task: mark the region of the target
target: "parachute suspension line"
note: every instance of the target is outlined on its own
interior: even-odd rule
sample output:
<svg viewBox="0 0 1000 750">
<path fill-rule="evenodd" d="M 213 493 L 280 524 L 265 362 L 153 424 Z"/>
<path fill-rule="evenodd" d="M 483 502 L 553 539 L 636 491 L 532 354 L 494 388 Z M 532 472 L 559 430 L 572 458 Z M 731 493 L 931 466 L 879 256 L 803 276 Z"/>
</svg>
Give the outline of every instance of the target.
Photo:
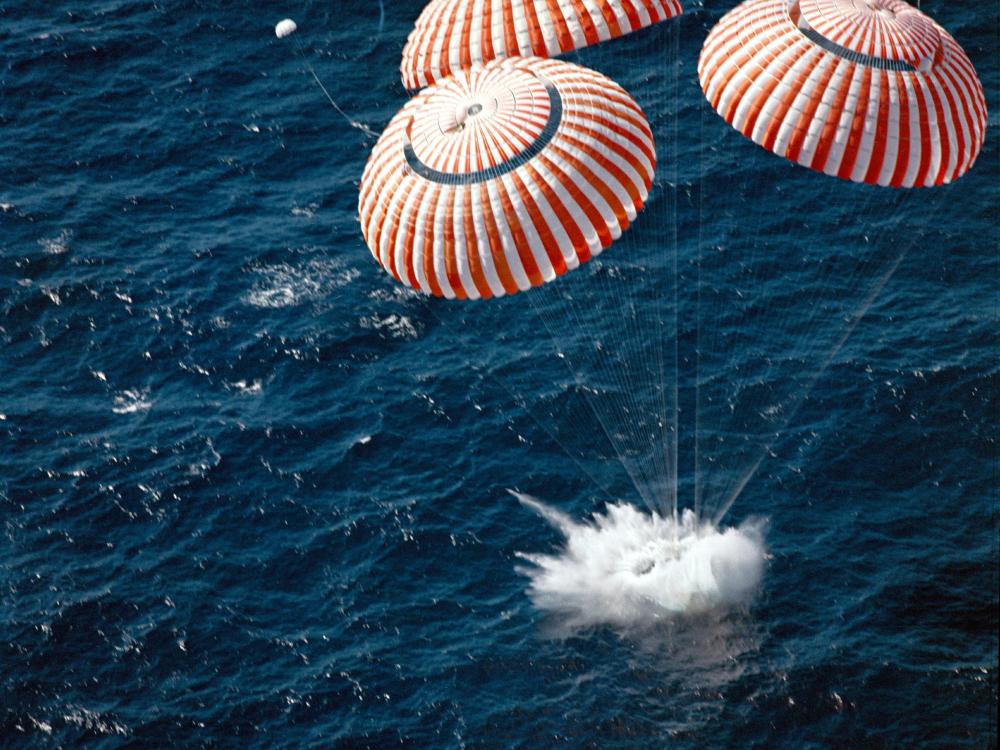
<svg viewBox="0 0 1000 750">
<path fill-rule="evenodd" d="M 654 284 L 654 293 L 658 304 L 654 321 L 640 320 L 640 310 L 633 293 L 643 281 L 638 279 L 624 283 L 612 273 L 642 275 L 648 278 L 650 268 L 656 269 L 657 253 L 650 258 L 641 256 L 637 230 L 633 230 L 628 242 L 608 264 L 608 272 L 601 275 L 605 298 L 614 299 L 616 309 L 621 311 L 621 328 L 616 325 L 610 331 L 619 335 L 619 342 L 613 349 L 619 360 L 626 404 L 620 414 L 623 427 L 632 435 L 633 453 L 641 459 L 649 491 L 655 499 L 655 510 L 661 514 L 666 511 L 668 500 L 664 492 L 664 465 L 661 455 L 665 445 L 662 438 L 665 409 L 656 405 L 663 402 L 662 378 L 665 317 L 658 311 L 662 303 L 662 284 Z M 651 226 L 659 226 L 656 208 L 662 199 L 653 186 L 648 207 L 638 219 Z M 659 364 L 660 377 L 652 366 L 654 361 Z M 649 357 L 649 344 L 655 361 Z M 649 392 L 652 387 L 656 394 Z"/>
<path fill-rule="evenodd" d="M 845 327 L 819 365 L 800 388 L 792 396 L 783 408 L 785 415 L 782 423 L 775 432 L 774 438 L 761 447 L 755 459 L 739 478 L 713 518 L 713 525 L 717 526 L 755 474 L 760 465 L 770 452 L 774 443 L 792 420 L 818 381 L 863 319 L 916 243 L 916 237 L 909 244 L 905 244 L 883 273 L 878 277 L 864 298 L 846 322 Z M 934 206 L 933 213 L 936 217 L 938 206 Z"/>
<path fill-rule="evenodd" d="M 650 510 L 654 510 L 655 506 L 647 491 L 647 481 L 639 474 L 640 470 L 622 450 L 619 441 L 615 439 L 613 430 L 609 427 L 607 417 L 595 402 L 602 391 L 597 387 L 588 387 L 582 377 L 582 368 L 571 359 L 565 352 L 548 313 L 543 308 L 541 299 L 536 300 L 539 294 L 526 293 L 539 320 L 550 337 L 558 357 L 563 363 L 598 423 L 607 440 L 643 501 Z M 573 305 L 572 298 L 558 294 L 558 287 L 551 291 L 566 304 L 568 313 L 574 318 L 573 329 L 577 331 L 596 330 L 596 326 L 592 324 L 588 326 L 580 317 Z M 609 367 L 607 373 L 614 381 L 612 391 L 626 392 L 616 370 Z M 617 414 L 622 414 L 625 407 L 621 397 L 614 397 Z M 633 435 L 626 439 L 631 440 L 631 446 L 634 450 L 635 441 Z"/>
<path fill-rule="evenodd" d="M 653 79 L 660 81 L 659 91 L 652 92 L 650 106 L 658 110 L 652 122 L 660 124 L 656 140 L 660 144 L 657 175 L 646 209 L 637 220 L 644 222 L 649 238 L 643 243 L 644 255 L 636 252 L 636 262 L 646 279 L 653 278 L 654 307 L 644 306 L 644 310 L 656 316 L 652 321 L 640 321 L 634 297 L 624 301 L 627 291 L 641 288 L 642 284 L 615 284 L 613 278 L 606 277 L 619 308 L 629 313 L 624 320 L 624 360 L 635 419 L 650 417 L 655 421 L 640 436 L 640 447 L 656 492 L 658 511 L 665 516 L 676 512 L 678 476 L 678 392 L 679 360 L 677 352 L 678 318 L 679 313 L 677 260 L 679 249 L 677 239 L 677 100 L 679 96 L 679 74 L 678 65 L 679 29 L 674 24 L 664 42 L 663 64 Z M 673 336 L 674 354 L 668 358 L 667 348 Z M 615 259 L 628 259 L 626 253 L 619 253 Z"/>
<path fill-rule="evenodd" d="M 747 319 L 742 336 L 746 346 L 722 347 L 728 354 L 722 366 L 721 381 L 733 420 L 720 438 L 729 445 L 716 444 L 726 458 L 707 477 L 711 482 L 720 471 L 722 476 L 709 484 L 713 489 L 713 522 L 717 524 L 739 494 L 733 490 L 731 472 L 744 478 L 734 480 L 744 485 L 754 473 L 786 424 L 775 428 L 767 414 L 778 414 L 790 419 L 789 408 L 794 399 L 780 396 L 783 387 L 793 388 L 799 376 L 789 363 L 796 361 L 815 362 L 814 352 L 825 338 L 815 323 L 823 318 L 822 312 L 807 313 L 802 321 L 798 305 L 783 303 L 782 299 L 795 299 L 781 278 L 792 280 L 802 270 L 795 265 L 781 263 L 776 277 L 769 273 L 769 256 L 777 256 L 804 253 L 803 264 L 812 248 L 793 248 L 790 254 L 783 244 L 763 241 L 760 231 L 760 208 L 751 208 L 755 215 L 747 223 L 755 227 L 745 248 L 739 241 L 735 243 L 741 254 L 741 272 L 736 289 L 739 296 L 745 298 L 741 288 L 747 289 L 747 303 L 738 303 L 734 312 Z M 832 288 L 826 281 L 833 270 L 822 261 L 817 280 L 810 280 L 809 288 L 822 291 Z M 753 317 L 768 316 L 765 321 L 768 340 L 761 340 L 752 325 Z M 727 313 L 724 307 L 711 317 L 724 322 Z M 759 197 L 754 196 L 748 204 L 755 207 L 761 205 Z M 764 292 L 776 283 L 782 285 L 779 291 Z M 801 324 L 801 331 L 795 336 L 794 326 Z M 738 444 L 732 442 L 733 436 L 740 436 Z M 812 310 L 819 311 L 823 306 L 817 305 Z M 726 334 L 720 331 L 720 343 Z M 749 459 L 749 466 L 741 467 Z"/>
<path fill-rule="evenodd" d="M 632 372 L 632 365 L 643 360 L 634 351 L 640 337 L 634 325 L 637 319 L 635 305 L 624 298 L 621 284 L 616 282 L 614 270 L 623 267 L 601 258 L 593 261 L 593 278 L 600 289 L 600 298 L 614 301 L 613 310 L 621 310 L 621 315 L 610 319 L 605 328 L 611 336 L 611 345 L 597 332 L 601 329 L 597 321 L 587 318 L 569 290 L 560 297 L 566 304 L 576 331 L 591 331 L 600 338 L 592 344 L 592 360 L 597 365 L 596 373 L 606 384 L 587 389 L 582 380 L 583 366 L 567 357 L 566 363 L 576 374 L 596 416 L 602 423 L 605 433 L 626 469 L 636 481 L 637 488 L 650 510 L 661 510 L 650 494 L 653 476 L 646 451 L 650 440 L 643 440 L 639 426 L 642 414 L 636 394 L 640 386 Z M 622 259 L 634 254 L 634 234 L 630 232 L 627 238 L 623 237 L 616 245 L 615 256 Z M 594 307 L 587 310 L 592 316 Z"/>
<path fill-rule="evenodd" d="M 661 330 L 665 340 L 661 341 L 661 373 L 658 388 L 661 395 L 661 424 L 660 441 L 662 445 L 663 472 L 666 479 L 666 501 L 671 517 L 676 521 L 679 511 L 679 446 L 680 424 L 679 420 L 680 368 L 679 345 L 680 323 L 680 292 L 678 214 L 679 176 L 678 158 L 679 138 L 678 118 L 679 108 L 679 26 L 675 24 L 670 28 L 667 40 L 668 52 L 666 58 L 668 67 L 663 77 L 666 86 L 671 88 L 659 98 L 666 103 L 665 132 L 666 189 L 664 197 L 663 236 L 668 245 L 665 261 L 665 268 L 670 277 L 670 285 L 663 290 L 670 306 L 669 314 L 660 313 L 663 324 Z"/>
<path fill-rule="evenodd" d="M 651 339 L 656 369 L 651 371 L 649 383 L 655 391 L 650 404 L 655 423 L 648 437 L 650 470 L 656 484 L 661 514 L 666 517 L 673 509 L 670 451 L 670 406 L 667 400 L 667 384 L 666 350 L 669 325 L 665 302 L 664 284 L 656 277 L 653 284 L 655 318 L 645 335 L 640 331 L 636 332 L 637 343 Z M 671 138 L 663 136 L 658 127 L 655 138 L 658 147 L 657 174 L 644 219 L 647 224 L 660 230 L 650 239 L 654 249 L 648 267 L 652 272 L 644 275 L 657 277 L 670 265 L 671 253 L 675 248 L 669 247 L 670 235 L 663 225 L 671 220 L 670 191 L 677 181 L 669 177 L 664 180 L 665 165 L 673 162 L 673 155 L 668 146 Z M 671 50 L 668 45 L 663 58 L 663 75 L 654 78 L 662 81 L 661 89 L 650 94 L 651 106 L 667 101 L 666 88 L 671 66 Z M 641 362 L 646 359 L 641 350 L 636 350 L 633 361 Z M 658 123 L 663 120 L 662 113 L 657 112 L 651 123 Z M 666 135 L 671 135 L 668 125 Z"/>
<path fill-rule="evenodd" d="M 669 514 L 676 520 L 678 514 L 679 456 L 679 386 L 680 370 L 679 347 L 679 283 L 678 197 L 679 185 L 678 155 L 679 133 L 678 123 L 679 101 L 679 26 L 672 24 L 667 36 L 664 68 L 660 77 L 666 90 L 658 91 L 655 101 L 666 103 L 666 110 L 662 113 L 664 137 L 657 140 L 664 146 L 660 160 L 661 192 L 647 218 L 658 230 L 658 238 L 654 243 L 661 249 L 657 256 L 662 268 L 670 277 L 669 288 L 664 283 L 655 283 L 657 304 L 655 350 L 658 367 L 658 378 L 654 383 L 658 408 L 656 415 L 658 429 L 654 439 L 652 434 L 654 471 L 661 489 L 664 515 Z M 663 206 L 658 212 L 654 209 L 658 203 Z M 668 312 L 665 308 L 668 300 L 671 308 Z M 672 348 L 668 359 L 668 345 Z"/>
<path fill-rule="evenodd" d="M 665 515 L 674 507 L 676 473 L 671 470 L 670 430 L 676 431 L 676 419 L 671 425 L 666 368 L 666 338 L 671 333 L 664 303 L 668 297 L 658 276 L 669 271 L 671 254 L 677 247 L 664 248 L 664 233 L 668 244 L 672 233 L 664 231 L 663 222 L 675 222 L 675 202 L 676 179 L 663 179 L 665 163 L 677 166 L 670 149 L 660 148 L 658 173 L 645 208 L 636 220 L 659 230 L 661 235 L 639 245 L 635 240 L 642 235 L 643 229 L 632 230 L 629 243 L 614 255 L 608 266 L 609 272 L 600 274 L 604 297 L 615 300 L 615 307 L 622 311 L 622 326 L 610 329 L 613 335 L 618 334 L 616 346 L 627 404 L 619 413 L 632 436 L 633 452 L 642 457 L 643 473 L 656 500 L 656 511 Z M 655 302 L 653 321 L 641 321 L 635 298 L 626 293 L 640 288 L 643 283 L 616 283 L 614 269 L 620 274 L 640 273 L 647 279 L 654 276 L 653 291 Z M 667 45 L 667 62 L 660 79 L 669 86 L 673 50 Z M 671 100 L 664 92 L 653 92 L 651 106 Z M 671 137 L 656 137 L 658 143 L 671 145 Z M 651 245 L 654 251 L 651 258 L 647 249 L 644 256 L 640 250 Z M 653 117 L 654 123 L 665 118 Z M 650 417 L 654 424 L 645 424 Z"/>
<path fill-rule="evenodd" d="M 614 318 L 609 329 L 614 341 L 613 347 L 603 346 L 603 354 L 611 364 L 618 363 L 615 372 L 620 394 L 618 415 L 619 429 L 626 432 L 630 439 L 631 452 L 642 464 L 642 472 L 648 491 L 654 495 L 656 511 L 662 511 L 662 503 L 655 491 L 657 473 L 654 458 L 649 449 L 656 446 L 647 433 L 644 438 L 643 423 L 650 414 L 643 407 L 643 385 L 650 381 L 634 370 L 644 366 L 647 360 L 640 349 L 645 338 L 635 300 L 629 297 L 626 290 L 635 288 L 636 284 L 622 282 L 613 272 L 617 270 L 619 275 L 634 272 L 634 264 L 639 261 L 637 236 L 633 231 L 614 258 L 603 260 L 600 276 L 603 298 L 615 300 L 614 308 L 620 311 L 620 317 Z"/>
<path fill-rule="evenodd" d="M 670 472 L 669 476 L 675 535 L 678 528 L 679 439 L 679 426 L 680 412 L 679 395 L 680 354 L 679 345 L 680 332 L 679 309 L 680 305 L 679 290 L 680 283 L 679 276 L 678 194 L 679 186 L 678 148 L 679 134 L 679 24 L 671 24 L 671 40 L 672 52 L 670 60 L 673 76 L 673 110 L 670 117 L 672 131 L 670 160 L 673 188 L 671 192 L 671 241 L 673 252 L 673 363 L 674 367 L 673 378 L 672 451 Z"/>
<path fill-rule="evenodd" d="M 478 368 L 474 368 L 483 378 L 499 386 L 509 395 L 513 403 L 520 407 L 519 411 L 525 413 L 576 465 L 597 489 L 607 498 L 613 501 L 617 499 L 607 488 L 582 462 L 545 422 L 537 417 L 533 408 L 520 396 L 504 382 L 502 376 L 494 375 L 484 365 Z M 440 301 L 420 294 L 418 298 L 437 321 L 453 334 L 456 339 L 469 332 L 466 327 L 457 328 L 455 324 L 448 318 L 438 314 L 436 307 Z M 468 401 L 472 404 L 472 398 L 469 394 Z"/>
<path fill-rule="evenodd" d="M 574 305 L 572 293 L 561 294 L 563 287 L 572 284 L 572 280 L 567 279 L 549 288 L 533 290 L 525 294 L 551 342 L 556 357 L 562 361 L 584 403 L 595 419 L 619 462 L 645 503 L 652 509 L 645 485 L 636 465 L 626 455 L 634 441 L 622 445 L 608 420 L 622 413 L 621 396 L 611 395 L 615 405 L 610 414 L 600 408 L 601 394 L 609 392 L 607 388 L 601 388 L 599 382 L 592 386 L 585 382 L 583 364 L 567 350 L 573 342 L 573 336 L 560 334 L 557 326 L 561 323 L 574 333 L 596 329 L 596 323 L 586 321 Z M 611 394 L 624 392 L 617 370 L 610 366 L 600 369 L 605 361 L 597 357 L 598 374 L 604 373 L 611 381 Z M 564 308 L 560 311 L 550 312 L 545 309 L 545 298 L 554 298 Z M 579 425 L 578 434 L 586 434 L 587 425 Z"/>
<path fill-rule="evenodd" d="M 501 378 L 483 370 L 481 374 L 501 386 L 508 394 L 514 403 L 518 405 L 523 412 L 527 413 L 531 419 L 576 465 L 588 478 L 595 487 L 608 499 L 612 501 L 618 500 L 607 488 L 583 463 L 555 433 L 555 432 L 545 425 L 544 421 L 539 419 L 529 405 L 504 383 Z M 517 404 L 520 399 L 521 403 Z"/>
<path fill-rule="evenodd" d="M 379 134 L 364 124 L 354 119 L 337 104 L 317 74 L 312 65 L 306 57 L 302 48 L 297 39 L 293 37 L 292 42 L 296 54 L 304 65 L 311 76 L 334 110 L 352 127 L 361 131 L 367 135 L 377 138 Z"/>
<path fill-rule="evenodd" d="M 698 221 L 697 240 L 695 298 L 695 337 L 694 354 L 695 358 L 694 379 L 695 396 L 694 417 L 694 477 L 693 500 L 695 517 L 701 518 L 702 491 L 700 462 L 701 404 L 701 361 L 702 265 L 704 237 L 703 232 L 704 214 L 705 150 L 703 145 L 698 150 L 699 155 L 698 184 Z M 704 144 L 705 122 L 705 108 L 703 104 L 700 108 L 700 120 L 699 143 Z"/>
<path fill-rule="evenodd" d="M 612 347 L 601 333 L 598 323 L 591 319 L 595 308 L 589 305 L 584 312 L 576 301 L 571 282 L 567 281 L 554 286 L 546 298 L 540 293 L 528 294 L 537 315 L 556 345 L 558 354 L 579 388 L 625 470 L 650 510 L 663 509 L 650 494 L 655 473 L 647 455 L 651 440 L 643 439 L 639 425 L 643 412 L 636 398 L 642 378 L 638 381 L 632 371 L 635 364 L 643 361 L 635 346 L 644 339 L 640 333 L 635 305 L 624 298 L 622 284 L 616 283 L 614 271 L 619 265 L 597 257 L 590 266 L 590 274 L 601 288 L 603 300 L 615 300 L 615 309 L 622 312 L 604 330 L 609 334 Z M 571 321 L 573 332 L 590 331 L 597 337 L 587 358 L 600 381 L 590 388 L 584 377 L 584 363 L 568 353 L 558 332 L 558 323 L 564 324 Z M 629 231 L 615 243 L 614 259 L 628 258 L 634 242 L 634 231 Z M 562 314 L 552 312 L 546 302 L 550 299 L 558 300 L 565 309 Z"/>
<path fill-rule="evenodd" d="M 784 339 L 791 335 L 790 351 L 806 353 L 797 359 L 818 363 L 802 378 L 796 376 L 781 378 L 778 362 L 772 360 L 759 381 L 768 384 L 781 380 L 790 380 L 788 392 L 767 408 L 780 415 L 780 419 L 769 427 L 767 437 L 747 438 L 751 459 L 735 478 L 722 484 L 718 495 L 723 500 L 714 515 L 715 523 L 720 522 L 768 455 L 775 456 L 772 449 L 784 433 L 815 386 L 888 283 L 910 250 L 924 234 L 918 230 L 899 246 L 890 249 L 890 260 L 884 266 L 879 260 L 876 248 L 861 248 L 862 256 L 851 252 L 853 243 L 838 255 L 823 259 L 823 271 L 809 285 L 821 291 L 834 289 L 839 295 L 829 306 L 837 308 L 852 306 L 849 315 L 839 310 L 827 315 L 826 306 L 813 308 L 818 311 L 807 315 L 801 331 L 796 332 L 787 322 L 795 318 L 794 313 L 786 313 L 782 318 L 778 336 Z M 858 213 L 851 212 L 851 221 L 868 216 L 874 230 L 887 237 L 896 237 L 896 226 L 904 214 L 901 204 L 918 192 L 923 200 L 928 191 L 894 191 L 888 194 L 881 188 L 870 188 L 869 199 L 862 202 L 862 210 Z M 874 195 L 885 196 L 892 211 L 886 220 L 874 221 L 867 209 Z M 939 193 L 934 193 L 930 211 L 923 211 L 922 218 L 931 226 L 940 207 Z M 851 303 L 855 288 L 863 287 L 879 265 L 883 266 L 859 302 Z M 759 397 L 749 399 L 754 412 L 762 416 L 767 410 Z M 838 275 L 838 262 L 853 262 L 853 269 L 846 276 Z M 827 317 L 845 318 L 844 327 L 824 323 Z"/>
</svg>

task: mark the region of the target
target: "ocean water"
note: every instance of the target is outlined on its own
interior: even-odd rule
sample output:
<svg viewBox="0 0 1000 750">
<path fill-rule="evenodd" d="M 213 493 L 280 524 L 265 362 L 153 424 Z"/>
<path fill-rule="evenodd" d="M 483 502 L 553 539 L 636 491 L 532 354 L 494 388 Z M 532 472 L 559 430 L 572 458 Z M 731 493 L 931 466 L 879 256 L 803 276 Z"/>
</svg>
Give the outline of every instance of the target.
<svg viewBox="0 0 1000 750">
<path fill-rule="evenodd" d="M 571 57 L 620 81 L 647 111 L 659 143 L 659 175 L 646 211 L 607 255 L 545 289 L 481 305 L 435 303 L 400 289 L 370 259 L 356 220 L 357 184 L 374 139 L 331 109 L 303 66 L 306 59 L 349 117 L 378 132 L 405 100 L 396 67 L 420 1 L 266 3 L 0 1 L 0 522 L 0 747 L 207 747 L 980 748 L 996 746 L 998 588 L 997 423 L 1000 155 L 995 117 L 975 169 L 949 188 L 896 195 L 837 182 L 784 163 L 733 133 L 703 102 L 694 71 L 701 40 L 731 2 L 692 3 L 683 19 Z M 623 604 L 594 577 L 574 579 L 575 618 L 549 605 L 567 593 L 531 563 L 563 554 L 558 519 L 570 519 L 584 539 L 601 524 L 643 528 L 642 512 L 671 512 L 674 486 L 679 504 L 756 538 L 767 552 L 754 590 L 705 609 Z M 921 5 L 958 38 L 980 71 L 991 112 L 999 111 L 996 7 L 929 0 Z M 303 58 L 271 29 L 283 16 L 297 18 Z M 508 489 L 538 498 L 525 506 Z"/>
</svg>

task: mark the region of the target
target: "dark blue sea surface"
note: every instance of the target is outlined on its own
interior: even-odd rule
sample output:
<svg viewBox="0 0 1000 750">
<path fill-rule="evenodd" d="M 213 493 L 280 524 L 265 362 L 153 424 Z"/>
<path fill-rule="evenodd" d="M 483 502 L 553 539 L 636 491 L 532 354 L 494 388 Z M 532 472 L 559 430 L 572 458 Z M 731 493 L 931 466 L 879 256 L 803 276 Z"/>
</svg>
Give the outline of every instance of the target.
<svg viewBox="0 0 1000 750">
<path fill-rule="evenodd" d="M 695 71 L 704 34 L 733 2 L 691 3 L 683 18 L 570 57 L 618 80 L 646 110 L 658 139 L 659 171 L 646 211 L 607 254 L 547 288 L 484 304 L 430 301 L 398 286 L 371 260 L 356 219 L 357 185 L 374 139 L 333 111 L 308 75 L 307 60 L 349 117 L 379 132 L 405 101 L 397 65 L 420 0 L 265 3 L 123 0 L 0 3 L 0 747 L 673 748 L 983 748 L 996 746 L 998 582 L 997 450 L 1000 134 L 993 116 L 980 162 L 952 187 L 899 193 L 842 183 L 774 158 L 733 131 L 703 102 Z M 745 607 L 672 617 L 638 631 L 601 625 L 566 633 L 532 603 L 517 552 L 558 552 L 561 536 L 506 491 L 517 488 L 582 521 L 613 499 L 669 512 L 674 486 L 681 506 L 721 515 L 723 526 L 765 518 L 768 561 L 759 592 Z M 992 114 L 1000 110 L 996 4 L 926 0 L 921 5 L 960 41 L 979 70 Z M 283 16 L 296 18 L 302 57 L 272 27 Z M 665 453 L 677 434 L 676 473 Z"/>
</svg>

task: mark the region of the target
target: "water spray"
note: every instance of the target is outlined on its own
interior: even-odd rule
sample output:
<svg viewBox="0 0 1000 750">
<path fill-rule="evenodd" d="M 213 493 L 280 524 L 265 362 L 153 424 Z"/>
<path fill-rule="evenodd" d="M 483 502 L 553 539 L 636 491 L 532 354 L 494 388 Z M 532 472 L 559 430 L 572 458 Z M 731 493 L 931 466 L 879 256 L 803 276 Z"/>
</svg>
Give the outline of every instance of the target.
<svg viewBox="0 0 1000 750">
<path fill-rule="evenodd" d="M 582 523 L 530 496 L 510 489 L 521 504 L 536 512 L 564 537 L 563 547 L 554 554 L 518 553 L 518 557 L 530 564 L 517 570 L 531 581 L 527 593 L 537 608 L 559 618 L 568 630 L 607 625 L 629 629 L 646 626 L 666 618 L 739 608 L 748 604 L 759 589 L 767 556 L 763 541 L 764 523 L 752 520 L 736 528 L 719 529 L 688 510 L 675 517 L 643 512 L 629 504 L 609 504 L 604 514 L 597 513 Z"/>
</svg>

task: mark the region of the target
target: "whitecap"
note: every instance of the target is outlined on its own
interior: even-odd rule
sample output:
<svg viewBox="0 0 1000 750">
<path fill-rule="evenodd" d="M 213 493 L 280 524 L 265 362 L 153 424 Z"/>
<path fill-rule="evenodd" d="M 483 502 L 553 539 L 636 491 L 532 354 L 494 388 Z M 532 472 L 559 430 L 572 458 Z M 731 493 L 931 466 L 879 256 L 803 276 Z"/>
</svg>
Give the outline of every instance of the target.
<svg viewBox="0 0 1000 750">
<path fill-rule="evenodd" d="M 70 711 L 62 716 L 65 722 L 98 734 L 126 736 L 130 733 L 127 726 L 115 720 L 104 718 L 100 713 L 80 707 L 70 707 Z"/>
<path fill-rule="evenodd" d="M 36 719 L 29 714 L 28 717 L 36 728 L 41 731 L 48 735 L 51 735 L 53 730 L 51 724 L 43 720 Z"/>
<path fill-rule="evenodd" d="M 262 381 L 259 379 L 255 379 L 249 383 L 245 380 L 241 380 L 230 383 L 226 383 L 228 387 L 233 389 L 242 394 L 247 395 L 259 395 L 262 391 Z"/>
<path fill-rule="evenodd" d="M 64 229 L 56 237 L 39 239 L 39 244 L 46 254 L 59 255 L 68 252 L 69 248 L 69 242 L 72 237 L 72 233 Z"/>
<path fill-rule="evenodd" d="M 335 290 L 351 283 L 361 275 L 359 270 L 352 268 L 344 268 L 341 262 L 333 259 L 314 259 L 300 266 L 296 266 L 286 263 L 258 267 L 253 270 L 260 277 L 243 299 L 247 304 L 262 308 L 283 308 L 323 298 Z"/>
<path fill-rule="evenodd" d="M 414 339 L 418 337 L 418 331 L 408 316 L 392 314 L 385 317 L 375 315 L 361 319 L 360 324 L 362 328 L 370 330 L 385 331 L 393 338 L 407 338 Z"/>
<path fill-rule="evenodd" d="M 128 389 L 114 397 L 114 402 L 112 408 L 113 413 L 121 415 L 134 413 L 151 409 L 152 403 L 149 399 L 149 389 Z"/>
</svg>

